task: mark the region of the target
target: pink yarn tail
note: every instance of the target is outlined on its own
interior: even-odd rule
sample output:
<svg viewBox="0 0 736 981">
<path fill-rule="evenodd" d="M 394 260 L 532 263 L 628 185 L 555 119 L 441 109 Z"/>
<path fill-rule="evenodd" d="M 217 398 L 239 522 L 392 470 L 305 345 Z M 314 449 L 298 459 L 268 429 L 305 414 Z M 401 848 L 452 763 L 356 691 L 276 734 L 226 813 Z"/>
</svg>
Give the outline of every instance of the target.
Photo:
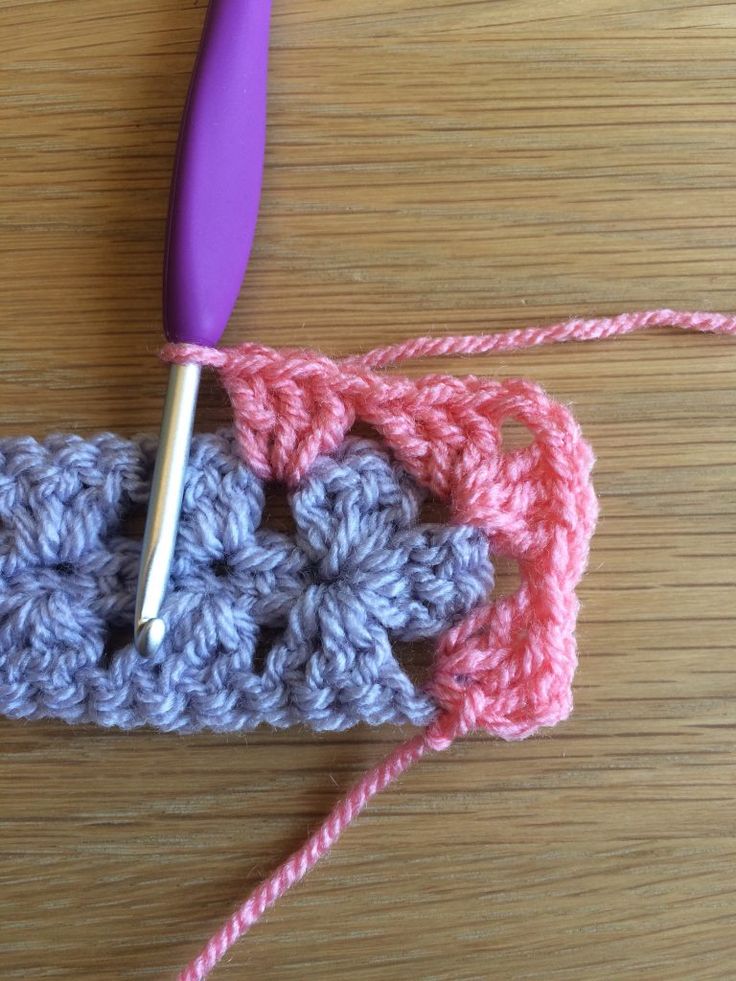
<svg viewBox="0 0 736 981">
<path fill-rule="evenodd" d="M 668 327 L 707 333 L 736 334 L 736 316 L 712 312 L 676 311 L 667 308 L 619 314 L 611 317 L 579 318 L 542 327 L 534 327 L 483 334 L 412 338 L 395 344 L 374 349 L 365 354 L 344 358 L 342 363 L 357 367 L 373 369 L 412 359 L 458 355 L 475 355 L 487 353 L 505 353 L 522 349 L 572 341 L 602 340 L 656 327 Z"/>
<path fill-rule="evenodd" d="M 478 646 L 483 633 L 473 619 L 448 634 L 440 663 L 449 697 L 441 702 L 443 713 L 425 733 L 406 742 L 362 778 L 303 845 L 270 875 L 209 941 L 199 955 L 180 974 L 177 981 L 202 981 L 241 936 L 324 856 L 374 795 L 385 789 L 429 749 L 443 749 L 457 737 L 479 727 L 508 738 L 521 738 L 540 725 L 553 724 L 569 712 L 569 687 L 576 662 L 573 635 L 576 611 L 574 590 L 583 568 L 597 509 L 588 477 L 593 456 L 571 429 L 562 410 L 521 383 L 506 387 L 510 401 L 530 402 L 553 432 L 567 434 L 564 474 L 559 475 L 561 449 L 547 467 L 552 497 L 563 513 L 562 531 L 540 553 L 547 563 L 567 626 L 567 648 L 560 644 L 559 609 L 548 626 L 547 646 L 537 636 L 536 658 L 543 649 L 549 662 L 558 666 L 556 696 L 537 699 L 536 712 L 498 712 L 493 671 L 495 652 Z M 736 316 L 711 313 L 664 310 L 626 313 L 615 317 L 573 320 L 548 326 L 481 335 L 414 338 L 335 363 L 313 352 L 277 351 L 257 345 L 218 350 L 191 345 L 167 345 L 163 356 L 172 362 L 208 365 L 221 371 L 236 409 L 236 423 L 250 463 L 268 476 L 298 475 L 305 465 L 342 435 L 350 423 L 349 413 L 360 401 L 365 419 L 375 425 L 378 411 L 389 390 L 385 382 L 372 379 L 369 370 L 414 358 L 504 352 L 566 341 L 603 339 L 655 327 L 672 327 L 703 332 L 736 334 Z M 384 421 L 383 434 L 403 443 L 417 444 L 422 454 L 429 443 L 427 432 L 459 432 L 458 424 L 438 407 L 436 415 L 428 412 L 412 430 L 410 413 Z M 484 500 L 483 522 L 495 522 L 496 540 L 522 532 L 529 538 L 526 513 L 507 529 L 498 517 L 507 505 L 492 495 Z M 508 602 L 492 625 L 485 624 L 489 644 L 515 626 Z M 317 441 L 303 420 L 317 413 L 322 442 Z M 407 378 L 396 384 L 406 396 L 415 394 Z M 471 650 L 462 652 L 462 631 L 470 630 Z M 536 616 L 537 634 L 546 621 Z M 332 402 L 328 396 L 336 387 L 341 390 Z M 388 411 L 400 406 L 397 396 Z M 484 408 L 494 405 L 490 394 Z M 469 680 L 459 687 L 458 676 Z"/>
<path fill-rule="evenodd" d="M 207 943 L 200 953 L 178 976 L 178 981 L 202 981 L 238 939 L 246 933 L 280 897 L 303 878 L 322 857 L 328 853 L 347 827 L 360 813 L 372 798 L 387 787 L 412 765 L 422 757 L 428 746 L 424 736 L 419 735 L 404 743 L 365 775 L 333 809 L 327 818 L 308 840 L 253 891 L 245 902 Z"/>
</svg>

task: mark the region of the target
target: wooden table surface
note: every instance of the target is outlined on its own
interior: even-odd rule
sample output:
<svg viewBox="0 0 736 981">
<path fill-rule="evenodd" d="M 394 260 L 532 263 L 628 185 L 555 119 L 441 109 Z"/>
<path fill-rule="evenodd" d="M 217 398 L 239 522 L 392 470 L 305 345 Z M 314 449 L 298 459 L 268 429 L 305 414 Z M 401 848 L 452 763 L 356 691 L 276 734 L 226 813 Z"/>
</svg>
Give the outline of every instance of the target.
<svg viewBox="0 0 736 981">
<path fill-rule="evenodd" d="M 518 745 L 475 737 L 425 761 L 370 807 L 324 864 L 279 905 L 213 976 L 218 979 L 495 979 L 723 979 L 736 977 L 735 807 L 736 343 L 665 331 L 621 340 L 446 364 L 451 371 L 531 376 L 573 407 L 597 453 L 602 516 L 584 583 L 575 715 L 557 729 Z M 418 333 L 477 332 L 588 314 L 663 306 L 726 310 L 736 308 L 736 6 L 704 2 L 625 0 L 274 0 L 269 139 L 262 213 L 251 270 L 227 339 L 311 345 L 337 355 Z M 179 115 L 204 13 L 204 0 L 5 0 L 0 5 L 0 255 L 2 434 L 155 429 L 166 376 L 158 363 L 160 270 L 168 183 Z M 188 737 L 3 721 L 0 725 L 0 958 L 2 979 L 168 979 L 262 875 L 302 840 L 352 781 L 403 737 L 391 729 L 318 736 L 300 732 Z M 198 425 L 208 429 L 227 418 L 224 397 L 208 382 Z"/>
</svg>

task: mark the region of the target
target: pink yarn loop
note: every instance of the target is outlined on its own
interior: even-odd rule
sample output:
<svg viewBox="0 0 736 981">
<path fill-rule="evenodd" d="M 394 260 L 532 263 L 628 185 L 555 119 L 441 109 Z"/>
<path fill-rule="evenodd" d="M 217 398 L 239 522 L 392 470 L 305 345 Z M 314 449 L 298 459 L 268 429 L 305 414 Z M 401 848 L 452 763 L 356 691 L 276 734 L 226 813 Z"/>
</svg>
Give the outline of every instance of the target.
<svg viewBox="0 0 736 981">
<path fill-rule="evenodd" d="M 513 557 L 519 564 L 521 583 L 515 594 L 481 606 L 440 638 L 430 689 L 441 710 L 425 732 L 401 746 L 360 780 L 302 847 L 265 880 L 179 976 L 179 981 L 201 981 L 241 935 L 325 854 L 374 795 L 384 789 L 429 749 L 444 750 L 457 738 L 479 728 L 505 739 L 519 739 L 568 717 L 572 704 L 571 686 L 576 664 L 575 628 L 578 606 L 575 590 L 584 570 L 598 511 L 590 477 L 594 457 L 571 414 L 532 383 L 432 375 L 417 380 L 374 374 L 373 369 L 413 358 L 507 352 L 546 344 L 609 338 L 656 326 L 736 335 L 736 316 L 656 310 L 596 319 L 578 319 L 545 327 L 458 337 L 420 337 L 337 361 L 303 349 L 277 350 L 254 344 L 217 350 L 189 345 L 167 345 L 162 355 L 166 361 L 211 366 L 217 370 L 233 404 L 235 428 L 244 457 L 259 476 L 295 484 L 319 455 L 335 450 L 357 418 L 375 427 L 408 471 L 450 506 L 452 520 L 483 528 L 494 554 Z M 502 446 L 501 427 L 510 418 L 531 429 L 531 446 L 508 452 Z"/>
</svg>

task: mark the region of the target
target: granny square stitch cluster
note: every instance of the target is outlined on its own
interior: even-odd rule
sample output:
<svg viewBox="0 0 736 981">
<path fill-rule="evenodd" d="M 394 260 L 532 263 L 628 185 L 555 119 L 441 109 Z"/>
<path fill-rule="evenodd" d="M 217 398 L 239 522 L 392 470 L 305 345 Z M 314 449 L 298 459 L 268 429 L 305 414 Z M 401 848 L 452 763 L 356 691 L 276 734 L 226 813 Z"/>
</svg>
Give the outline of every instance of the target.
<svg viewBox="0 0 736 981">
<path fill-rule="evenodd" d="M 214 367 L 233 404 L 234 433 L 195 438 L 187 474 L 179 537 L 163 613 L 168 626 L 164 644 L 151 658 L 111 642 L 110 630 L 131 624 L 140 545 L 124 533 L 124 514 L 148 496 L 155 444 L 112 437 L 0 440 L 0 713 L 19 718 L 50 716 L 127 727 L 150 723 L 165 729 L 245 729 L 266 721 L 280 727 L 304 721 L 316 728 L 339 729 L 357 722 L 410 721 L 425 726 L 363 775 L 302 844 L 252 891 L 179 976 L 179 981 L 202 981 L 235 942 L 325 855 L 373 797 L 431 750 L 445 750 L 459 737 L 478 729 L 516 740 L 569 715 L 576 658 L 577 585 L 583 572 L 598 510 L 591 480 L 593 455 L 570 412 L 529 381 L 428 375 L 416 380 L 375 371 L 398 361 L 436 355 L 503 352 L 572 340 L 595 340 L 665 325 L 706 332 L 736 335 L 736 318 L 715 314 L 656 310 L 493 334 L 413 339 L 337 362 L 308 350 L 277 350 L 249 343 L 229 350 L 169 344 L 165 360 Z M 439 636 L 431 680 L 424 691 L 415 689 L 393 656 L 390 640 Z M 262 527 L 265 480 L 287 483 L 296 527 L 294 539 Z M 493 597 L 489 552 L 517 561 L 521 582 L 513 595 Z M 452 527 L 418 524 L 421 499 L 428 490 L 448 506 Z M 509 419 L 529 429 L 530 445 L 512 450 L 504 445 L 503 426 Z M 377 430 L 384 447 L 348 436 L 356 420 Z M 264 646 L 264 630 L 277 632 Z"/>
<path fill-rule="evenodd" d="M 434 637 L 481 601 L 493 586 L 487 537 L 472 527 L 417 524 L 424 492 L 384 450 L 368 440 L 347 439 L 331 456 L 319 457 L 289 495 L 297 533 L 293 538 L 263 527 L 264 482 L 238 457 L 231 433 L 195 437 L 187 473 L 179 537 L 163 616 L 168 625 L 165 642 L 155 655 L 143 658 L 130 643 L 114 649 L 115 634 L 131 629 L 140 544 L 125 531 L 124 515 L 147 499 L 156 442 L 103 435 L 90 440 L 60 435 L 41 443 L 29 438 L 0 440 L 0 712 L 16 718 L 58 717 L 73 723 L 87 721 L 129 728 L 147 723 L 166 730 L 241 730 L 266 722 L 280 727 L 302 722 L 316 729 L 342 729 L 360 721 L 426 724 L 437 710 L 431 698 L 413 685 L 393 655 L 390 641 Z"/>
<path fill-rule="evenodd" d="M 526 333 L 486 337 L 421 339 L 338 362 L 308 350 L 273 349 L 255 344 L 216 349 L 170 344 L 163 357 L 176 363 L 195 363 L 215 368 L 232 402 L 235 432 L 242 456 L 259 476 L 298 486 L 318 458 L 335 452 L 357 420 L 372 427 L 402 466 L 420 484 L 448 506 L 451 522 L 482 529 L 494 555 L 511 557 L 519 567 L 521 584 L 512 596 L 489 598 L 439 638 L 429 691 L 440 710 L 427 729 L 427 745 L 438 750 L 471 731 L 481 728 L 507 739 L 522 738 L 569 715 L 572 705 L 572 681 L 577 663 L 575 633 L 578 604 L 575 589 L 584 569 L 598 509 L 590 477 L 594 457 L 571 413 L 531 382 L 519 379 L 499 380 L 431 374 L 417 379 L 382 374 L 372 369 L 400 358 L 450 350 L 526 342 Z M 513 450 L 504 446 L 503 425 L 511 420 L 529 429 L 530 445 Z"/>
</svg>

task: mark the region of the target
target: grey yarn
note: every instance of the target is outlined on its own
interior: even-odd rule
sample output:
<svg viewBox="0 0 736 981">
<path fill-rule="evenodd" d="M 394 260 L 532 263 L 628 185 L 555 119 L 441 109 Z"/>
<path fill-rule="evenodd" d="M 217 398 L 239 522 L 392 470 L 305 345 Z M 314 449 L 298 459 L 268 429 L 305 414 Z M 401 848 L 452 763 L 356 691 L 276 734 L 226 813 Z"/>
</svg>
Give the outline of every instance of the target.
<svg viewBox="0 0 736 981">
<path fill-rule="evenodd" d="M 244 730 L 265 722 L 281 727 L 303 722 L 315 729 L 343 729 L 358 722 L 427 723 L 436 710 L 431 698 L 413 685 L 394 657 L 389 641 L 433 637 L 486 596 L 493 582 L 487 542 L 479 531 L 466 527 L 416 523 L 423 493 L 382 449 L 368 440 L 349 439 L 334 456 L 320 458 L 290 498 L 297 531 L 294 539 L 260 526 L 264 504 L 264 485 L 238 457 L 231 432 L 195 437 L 188 469 L 179 538 L 163 616 L 169 629 L 158 654 L 142 658 L 129 642 L 115 649 L 114 634 L 131 630 L 140 544 L 125 532 L 125 515 L 145 505 L 155 450 L 153 439 L 126 440 L 107 433 L 88 440 L 71 436 L 0 439 L 0 712 L 14 718 L 50 717 L 127 728 L 148 724 L 166 730 Z M 271 638 L 262 666 L 255 655 L 260 635 Z"/>
</svg>

